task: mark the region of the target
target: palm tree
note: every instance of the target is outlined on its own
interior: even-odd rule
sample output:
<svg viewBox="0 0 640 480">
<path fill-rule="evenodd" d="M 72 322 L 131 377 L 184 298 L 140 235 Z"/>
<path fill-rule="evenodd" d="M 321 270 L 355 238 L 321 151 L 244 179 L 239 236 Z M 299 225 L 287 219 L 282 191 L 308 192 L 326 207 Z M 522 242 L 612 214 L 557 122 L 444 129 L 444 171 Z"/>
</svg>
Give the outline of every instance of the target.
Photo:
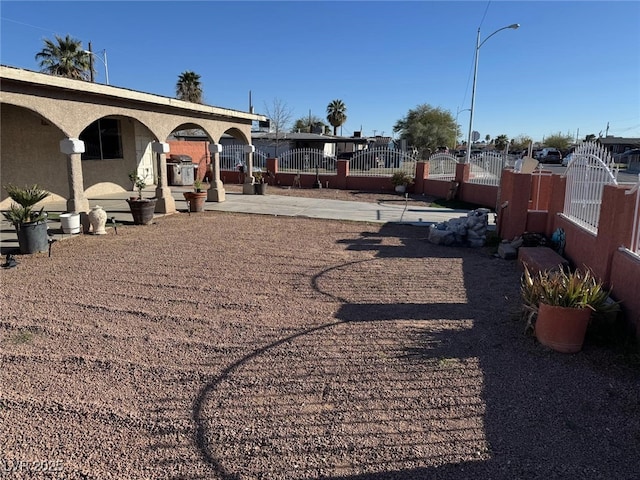
<svg viewBox="0 0 640 480">
<path fill-rule="evenodd" d="M 54 41 L 47 39 L 44 40 L 45 47 L 35 55 L 35 59 L 40 61 L 40 67 L 42 72 L 53 75 L 75 79 L 88 80 L 91 75 L 90 55 L 83 49 L 81 41 L 74 39 L 67 35 L 64 39 L 56 35 Z"/>
<path fill-rule="evenodd" d="M 192 71 L 184 71 L 179 77 L 176 86 L 176 95 L 178 99 L 194 103 L 202 103 L 202 87 L 200 81 L 200 75 L 199 75 Z"/>
<path fill-rule="evenodd" d="M 327 107 L 327 119 L 329 123 L 333 126 L 334 130 L 334 136 L 337 135 L 337 128 L 341 126 L 345 123 L 347 118 L 346 113 L 346 106 L 342 100 L 336 99 L 331 102 Z"/>
</svg>

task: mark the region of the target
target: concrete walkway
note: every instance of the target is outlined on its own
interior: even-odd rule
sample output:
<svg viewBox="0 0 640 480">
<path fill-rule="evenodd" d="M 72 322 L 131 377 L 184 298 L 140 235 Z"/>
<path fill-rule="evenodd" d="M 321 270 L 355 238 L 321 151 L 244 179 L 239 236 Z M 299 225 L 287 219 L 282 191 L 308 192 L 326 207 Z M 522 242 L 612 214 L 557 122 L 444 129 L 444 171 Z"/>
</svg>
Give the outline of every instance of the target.
<svg viewBox="0 0 640 480">
<path fill-rule="evenodd" d="M 420 207 L 412 206 L 402 201 L 373 203 L 288 196 L 274 194 L 260 195 L 245 195 L 241 193 L 226 192 L 226 202 L 207 202 L 204 210 L 282 216 L 292 216 L 325 219 L 380 223 L 405 223 L 420 226 L 426 226 L 466 215 L 468 211 L 442 208 Z M 108 215 L 107 230 L 112 225 L 111 218 L 117 226 L 132 224 L 132 217 L 126 200 L 132 195 L 130 191 L 90 198 L 89 202 L 90 206 L 101 205 Z M 66 202 L 48 202 L 44 208 L 50 215 L 48 223 L 50 236 L 57 240 L 63 240 L 75 236 L 62 233 L 58 215 L 66 211 Z M 3 256 L 9 253 L 18 253 L 18 244 L 15 228 L 2 218 L 0 226 L 0 252 Z M 183 214 L 187 212 L 187 205 L 182 194 L 185 191 L 191 191 L 191 187 L 175 187 L 171 188 L 178 212 Z M 143 197 L 152 197 L 155 193 L 155 189 L 148 189 L 143 192 Z M 493 215 L 490 215 L 490 222 L 493 222 Z"/>
</svg>

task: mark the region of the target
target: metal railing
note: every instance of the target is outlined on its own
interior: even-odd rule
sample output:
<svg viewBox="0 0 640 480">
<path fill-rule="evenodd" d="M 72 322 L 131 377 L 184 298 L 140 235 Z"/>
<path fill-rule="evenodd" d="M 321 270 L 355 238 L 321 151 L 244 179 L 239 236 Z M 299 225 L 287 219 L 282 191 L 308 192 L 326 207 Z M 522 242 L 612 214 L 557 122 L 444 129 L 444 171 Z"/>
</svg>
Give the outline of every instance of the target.
<svg viewBox="0 0 640 480">
<path fill-rule="evenodd" d="M 490 151 L 482 153 L 471 157 L 470 162 L 470 170 L 469 183 L 497 186 L 500 186 L 501 174 L 506 162 L 505 157 L 502 153 Z"/>
<path fill-rule="evenodd" d="M 238 171 L 238 165 L 242 165 L 246 172 L 247 164 L 247 155 L 244 144 L 233 144 L 231 145 L 223 145 L 220 155 L 220 170 Z M 253 167 L 266 170 L 266 165 L 267 153 L 257 150 L 253 153 Z"/>
<path fill-rule="evenodd" d="M 456 171 L 456 167 L 458 163 L 456 156 L 449 153 L 444 153 L 436 153 L 430 156 L 428 160 L 429 167 L 428 178 L 436 180 L 450 181 L 455 179 Z"/>
<path fill-rule="evenodd" d="M 408 152 L 397 150 L 391 150 L 387 148 L 376 148 L 356 152 L 350 160 L 349 165 L 349 174 L 355 176 L 386 177 L 390 177 L 396 172 L 401 171 L 415 177 L 416 165 L 417 161 L 416 157 Z"/>
<path fill-rule="evenodd" d="M 617 175 L 618 171 L 608 150 L 600 145 L 591 142 L 587 142 L 576 148 L 564 175 L 567 179 L 563 214 L 569 219 L 592 233 L 597 233 L 598 229 L 604 185 L 611 184 L 617 185 Z"/>
<path fill-rule="evenodd" d="M 317 168 L 320 173 L 327 174 L 336 174 L 336 160 L 335 156 L 327 154 L 321 150 L 308 148 L 302 148 L 285 151 L 278 156 L 278 170 L 282 172 L 297 173 L 315 173 Z"/>
</svg>

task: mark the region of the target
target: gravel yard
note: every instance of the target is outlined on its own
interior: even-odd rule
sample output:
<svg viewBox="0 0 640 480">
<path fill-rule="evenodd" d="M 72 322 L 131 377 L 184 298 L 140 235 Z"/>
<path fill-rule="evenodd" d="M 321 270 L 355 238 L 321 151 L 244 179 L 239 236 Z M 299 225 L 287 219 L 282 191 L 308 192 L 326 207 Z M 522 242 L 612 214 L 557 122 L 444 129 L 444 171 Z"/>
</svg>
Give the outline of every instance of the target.
<svg viewBox="0 0 640 480">
<path fill-rule="evenodd" d="M 44 254 L 18 257 L 19 267 L 0 271 L 2 314 L 0 321 L 0 478 L 113 479 L 341 479 L 345 480 L 420 479 L 637 479 L 640 468 L 640 377 L 614 352 L 590 343 L 576 356 L 550 352 L 525 334 L 519 315 L 518 273 L 514 263 L 493 257 L 488 249 L 451 248 L 428 244 L 422 227 L 207 212 L 166 216 L 147 226 L 126 226 L 104 236 L 85 235 L 57 243 L 52 258 Z M 360 202 L 399 197 L 392 194 L 300 190 L 296 194 L 347 196 Z"/>
</svg>

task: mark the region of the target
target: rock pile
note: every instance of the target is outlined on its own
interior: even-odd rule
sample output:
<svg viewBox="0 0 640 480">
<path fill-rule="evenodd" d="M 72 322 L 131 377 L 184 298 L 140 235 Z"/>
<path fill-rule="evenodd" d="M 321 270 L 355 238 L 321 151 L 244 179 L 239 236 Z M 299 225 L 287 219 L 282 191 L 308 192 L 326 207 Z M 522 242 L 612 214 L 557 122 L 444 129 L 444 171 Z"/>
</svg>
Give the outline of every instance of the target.
<svg viewBox="0 0 640 480">
<path fill-rule="evenodd" d="M 485 245 L 488 225 L 488 215 L 491 210 L 484 208 L 480 208 L 470 212 L 465 216 L 432 225 L 429 230 L 428 241 L 435 244 L 460 246 L 481 247 Z"/>
</svg>

